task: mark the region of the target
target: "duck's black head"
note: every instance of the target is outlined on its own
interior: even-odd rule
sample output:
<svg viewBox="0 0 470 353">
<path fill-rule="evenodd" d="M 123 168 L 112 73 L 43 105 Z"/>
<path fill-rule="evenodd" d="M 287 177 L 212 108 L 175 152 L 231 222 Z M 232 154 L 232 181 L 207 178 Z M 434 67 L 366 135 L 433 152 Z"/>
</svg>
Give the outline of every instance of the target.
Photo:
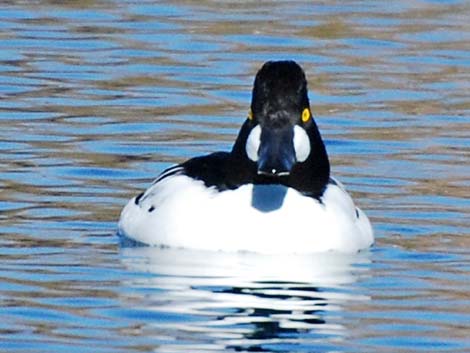
<svg viewBox="0 0 470 353">
<path fill-rule="evenodd" d="M 321 194 L 329 179 L 330 168 L 327 154 L 321 137 L 310 110 L 306 77 L 301 67 L 295 61 L 269 61 L 264 64 L 257 74 L 254 83 L 251 106 L 247 121 L 243 125 L 232 153 L 245 156 L 256 169 L 255 181 L 287 184 L 303 192 L 315 195 Z"/>
<path fill-rule="evenodd" d="M 292 123 L 297 123 L 300 117 L 299 112 L 302 113 L 303 109 L 310 109 L 305 75 L 301 67 L 293 61 L 271 61 L 264 64 L 255 77 L 254 85 L 252 94 L 251 111 L 255 120 L 266 125 L 270 124 L 278 125 L 284 120 L 288 120 Z"/>
</svg>

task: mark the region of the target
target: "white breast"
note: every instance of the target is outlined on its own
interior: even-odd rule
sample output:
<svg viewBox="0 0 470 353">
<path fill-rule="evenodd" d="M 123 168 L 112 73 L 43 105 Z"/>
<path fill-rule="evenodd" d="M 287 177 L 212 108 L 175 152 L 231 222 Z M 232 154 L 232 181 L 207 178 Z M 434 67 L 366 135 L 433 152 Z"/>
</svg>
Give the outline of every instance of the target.
<svg viewBox="0 0 470 353">
<path fill-rule="evenodd" d="M 244 251 L 267 253 L 305 253 L 329 251 L 354 252 L 369 247 L 373 242 L 373 235 L 369 221 L 364 213 L 358 210 L 359 218 L 356 217 L 356 209 L 349 195 L 339 186 L 330 184 L 324 194 L 322 204 L 312 198 L 304 196 L 293 189 L 278 185 L 257 185 L 247 184 L 237 189 L 220 192 L 213 188 L 206 188 L 202 181 L 196 181 L 184 175 L 178 175 L 163 179 L 148 189 L 137 206 L 134 199 L 130 200 L 122 212 L 118 230 L 123 235 L 145 244 L 209 250 Z"/>
</svg>

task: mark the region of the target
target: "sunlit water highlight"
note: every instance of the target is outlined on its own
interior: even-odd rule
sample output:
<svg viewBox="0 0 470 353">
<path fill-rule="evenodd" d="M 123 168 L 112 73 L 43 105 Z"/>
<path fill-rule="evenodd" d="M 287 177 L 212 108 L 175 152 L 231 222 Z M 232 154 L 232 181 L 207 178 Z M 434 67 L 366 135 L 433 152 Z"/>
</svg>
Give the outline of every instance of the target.
<svg viewBox="0 0 470 353">
<path fill-rule="evenodd" d="M 469 222 L 470 128 L 470 4 L 465 1 L 332 1 L 314 4 L 306 1 L 204 1 L 200 2 L 112 1 L 38 1 L 6 1 L 0 9 L 0 348 L 1 352 L 159 352 L 257 351 L 274 352 L 468 352 L 470 348 Z M 253 74 L 266 59 L 296 59 L 307 71 L 314 114 L 326 142 L 335 175 L 343 181 L 374 224 L 378 242 L 372 251 L 357 255 L 275 256 L 191 252 L 186 250 L 120 247 L 115 231 L 119 212 L 127 200 L 147 186 L 162 169 L 195 155 L 229 149 L 248 110 Z"/>
</svg>

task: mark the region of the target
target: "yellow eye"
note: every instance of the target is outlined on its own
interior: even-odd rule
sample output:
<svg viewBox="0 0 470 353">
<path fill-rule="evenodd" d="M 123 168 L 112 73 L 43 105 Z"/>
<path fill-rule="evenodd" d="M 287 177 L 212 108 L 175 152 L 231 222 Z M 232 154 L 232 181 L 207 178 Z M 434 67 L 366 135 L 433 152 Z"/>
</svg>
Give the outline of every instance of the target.
<svg viewBox="0 0 470 353">
<path fill-rule="evenodd" d="M 306 123 L 310 118 L 311 116 L 311 114 L 308 108 L 305 108 L 302 113 L 302 118 L 301 116 L 302 122 Z"/>
<path fill-rule="evenodd" d="M 251 108 L 248 113 L 248 118 L 249 120 L 253 120 L 253 114 Z"/>
</svg>

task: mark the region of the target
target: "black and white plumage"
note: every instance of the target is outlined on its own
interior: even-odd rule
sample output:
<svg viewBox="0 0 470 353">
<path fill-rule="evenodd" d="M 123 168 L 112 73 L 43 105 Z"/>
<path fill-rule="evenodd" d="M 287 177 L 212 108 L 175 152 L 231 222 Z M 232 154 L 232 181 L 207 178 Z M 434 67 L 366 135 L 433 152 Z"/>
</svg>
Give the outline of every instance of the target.
<svg viewBox="0 0 470 353">
<path fill-rule="evenodd" d="M 374 241 L 372 228 L 367 217 L 354 203 L 341 184 L 330 176 L 330 166 L 325 146 L 310 110 L 305 74 L 299 65 L 292 61 L 266 62 L 255 77 L 250 113 L 240 131 L 231 152 L 218 152 L 194 158 L 164 171 L 144 193 L 130 200 L 122 212 L 119 224 L 119 234 L 144 244 L 209 250 L 244 251 L 267 253 L 307 253 L 325 251 L 355 252 L 370 247 Z"/>
</svg>

